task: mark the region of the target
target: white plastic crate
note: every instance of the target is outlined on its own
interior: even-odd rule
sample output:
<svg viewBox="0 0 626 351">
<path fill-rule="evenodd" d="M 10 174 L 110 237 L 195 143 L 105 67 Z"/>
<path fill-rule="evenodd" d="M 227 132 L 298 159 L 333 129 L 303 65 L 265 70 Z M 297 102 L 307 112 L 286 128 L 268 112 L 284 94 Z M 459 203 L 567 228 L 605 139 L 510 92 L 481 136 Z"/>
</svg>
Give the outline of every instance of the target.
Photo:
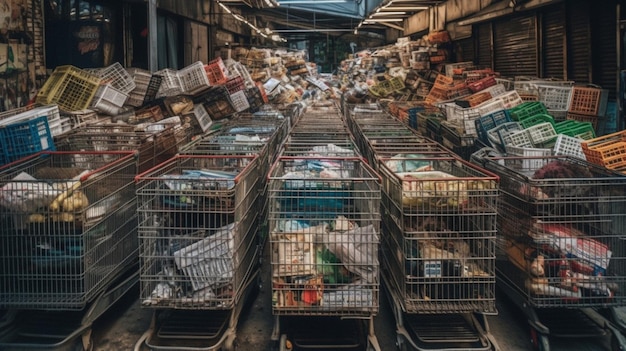
<svg viewBox="0 0 626 351">
<path fill-rule="evenodd" d="M 251 88 L 255 87 L 255 83 L 250 74 L 245 66 L 244 66 L 239 62 L 235 61 L 235 62 L 227 67 L 229 71 L 233 76 L 237 75 L 241 77 L 242 77 L 243 81 L 246 88 Z"/>
<path fill-rule="evenodd" d="M 493 97 L 495 97 L 503 94 L 507 92 L 507 89 L 504 84 L 499 83 L 497 84 L 482 90 L 481 92 L 487 92 Z"/>
<path fill-rule="evenodd" d="M 581 142 L 583 139 L 573 137 L 562 134 L 559 134 L 553 148 L 554 155 L 563 155 L 570 156 L 586 160 L 585 154 L 582 149 Z"/>
<path fill-rule="evenodd" d="M 193 109 L 194 115 L 202 131 L 206 133 L 209 129 L 213 122 L 209 114 L 202 104 L 195 104 Z"/>
<path fill-rule="evenodd" d="M 460 106 L 455 103 L 447 103 L 442 105 L 447 121 L 452 122 L 458 122 L 460 123 L 465 120 L 474 119 L 480 117 L 480 114 L 476 108 L 464 108 Z"/>
<path fill-rule="evenodd" d="M 552 155 L 552 149 L 548 148 L 540 148 L 518 147 L 511 146 L 507 148 L 507 155 L 512 156 L 529 157 L 526 159 L 522 159 L 522 169 L 528 170 L 529 169 L 534 170 L 539 169 L 544 166 L 548 162 L 546 157 Z"/>
<path fill-rule="evenodd" d="M 473 108 L 478 112 L 479 116 L 485 116 L 492 113 L 506 109 L 506 107 L 504 101 L 496 98 L 491 98 L 493 99 L 488 100 L 477 106 Z"/>
<path fill-rule="evenodd" d="M 545 123 L 540 123 L 532 126 L 525 129 L 529 134 L 532 142 L 534 146 L 538 146 L 556 140 L 557 134 L 552 124 L 548 122 L 543 122 Z"/>
<path fill-rule="evenodd" d="M 135 89 L 136 85 L 135 81 L 128 71 L 123 68 L 119 62 L 116 62 L 111 65 L 97 70 L 96 73 L 101 79 L 103 84 L 107 84 L 112 86 L 123 93 L 127 94 L 134 89 Z"/>
<path fill-rule="evenodd" d="M 492 99 L 502 101 L 503 104 L 506 109 L 509 109 L 519 105 L 523 103 L 523 101 L 519 94 L 516 90 L 512 90 L 499 95 Z"/>
<path fill-rule="evenodd" d="M 520 131 L 523 130 L 522 126 L 517 122 L 506 122 L 486 131 L 487 137 L 489 141 L 492 145 L 499 145 L 504 147 L 505 143 L 504 138 L 507 136 Z"/>
<path fill-rule="evenodd" d="M 528 131 L 523 129 L 516 132 L 508 133 L 502 136 L 504 143 L 505 148 L 514 147 L 533 147 L 533 143 Z"/>
<path fill-rule="evenodd" d="M 501 84 L 502 85 L 503 85 L 506 91 L 509 91 L 514 89 L 514 83 L 512 80 L 503 78 L 495 78 L 497 85 Z"/>
<path fill-rule="evenodd" d="M 210 83 L 208 77 L 204 68 L 204 64 L 200 61 L 194 63 L 183 68 L 178 70 L 177 74 L 181 87 L 181 88 L 184 93 L 193 95 L 206 89 L 210 87 Z"/>
<path fill-rule="evenodd" d="M 177 74 L 177 70 L 167 68 L 156 72 L 154 74 L 159 76 L 162 78 L 160 87 L 155 97 L 173 96 L 183 94 L 183 91 L 179 77 Z"/>
<path fill-rule="evenodd" d="M 238 91 L 230 95 L 230 98 L 235 111 L 240 112 L 244 111 L 250 107 L 249 103 L 244 91 Z"/>
<path fill-rule="evenodd" d="M 573 88 L 570 86 L 568 86 L 537 85 L 539 101 L 543 102 L 547 109 L 550 110 L 567 111 L 569 107 L 571 99 Z"/>
</svg>

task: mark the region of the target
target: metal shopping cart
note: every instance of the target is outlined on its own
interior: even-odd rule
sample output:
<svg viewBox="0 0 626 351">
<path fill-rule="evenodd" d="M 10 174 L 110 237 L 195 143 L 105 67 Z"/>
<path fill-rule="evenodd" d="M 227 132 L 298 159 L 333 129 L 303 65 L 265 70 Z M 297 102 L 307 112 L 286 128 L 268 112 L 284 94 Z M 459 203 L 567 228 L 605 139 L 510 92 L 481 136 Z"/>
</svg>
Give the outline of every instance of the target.
<svg viewBox="0 0 626 351">
<path fill-rule="evenodd" d="M 380 201 L 379 178 L 360 156 L 351 136 L 342 120 L 341 115 L 335 105 L 318 107 L 314 105 L 306 110 L 295 124 L 269 174 L 268 195 L 272 291 L 272 309 L 275 319 L 272 337 L 277 351 L 313 349 L 323 350 L 380 350 L 374 330 L 373 319 L 379 309 L 379 267 L 378 256 L 380 221 L 378 209 Z"/>
<path fill-rule="evenodd" d="M 381 176 L 382 253 L 381 274 L 397 325 L 397 345 L 400 350 L 482 350 L 499 349 L 490 333 L 486 315 L 495 314 L 495 230 L 498 177 L 459 159 L 440 145 L 389 122 L 389 117 L 379 113 L 371 113 L 366 110 L 349 113 L 356 139 L 360 140 L 370 160 Z"/>
<path fill-rule="evenodd" d="M 137 167 L 134 152 L 43 152 L 16 161 L 0 169 L 0 309 L 8 310 L 0 326 L 0 350 L 90 350 L 94 347 L 91 337 L 91 324 L 137 283 L 138 262 L 136 200 L 133 180 Z"/>
<path fill-rule="evenodd" d="M 501 195 L 498 213 L 497 267 L 498 282 L 503 291 L 528 318 L 532 346 L 537 350 L 549 350 L 553 338 L 576 338 L 601 336 L 611 332 L 611 349 L 618 350 L 626 348 L 625 325 L 619 311 L 626 302 L 624 295 L 626 280 L 624 276 L 625 250 L 623 238 L 626 222 L 626 177 L 576 158 L 564 157 L 510 157 L 488 156 L 473 159 L 501 177 Z"/>
<path fill-rule="evenodd" d="M 258 286 L 260 248 L 257 237 L 261 175 L 257 156 L 213 155 L 179 155 L 144 173 L 137 176 L 137 190 L 139 223 L 141 302 L 143 307 L 154 309 L 152 325 L 137 343 L 135 349 L 148 348 L 152 350 L 234 350 L 238 320 L 246 302 Z"/>
<path fill-rule="evenodd" d="M 272 283 L 272 311 L 276 318 L 272 339 L 277 342 L 279 350 L 298 350 L 314 347 L 327 350 L 347 349 L 354 350 L 380 350 L 373 328 L 373 318 L 378 311 L 379 283 L 379 269 L 378 254 L 380 217 L 378 211 L 380 196 L 378 178 L 370 167 L 360 158 L 305 158 L 284 156 L 278 159 L 270 173 L 269 182 L 269 217 Z M 319 169 L 310 173 L 311 167 Z"/>
</svg>

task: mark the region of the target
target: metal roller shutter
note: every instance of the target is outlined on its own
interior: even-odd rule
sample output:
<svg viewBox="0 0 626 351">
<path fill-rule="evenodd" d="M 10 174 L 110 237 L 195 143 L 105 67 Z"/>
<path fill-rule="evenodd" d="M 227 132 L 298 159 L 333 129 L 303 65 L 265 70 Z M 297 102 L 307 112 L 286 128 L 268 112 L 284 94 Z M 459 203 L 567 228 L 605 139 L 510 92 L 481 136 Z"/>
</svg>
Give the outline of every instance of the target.
<svg viewBox="0 0 626 351">
<path fill-rule="evenodd" d="M 602 1 L 592 7 L 591 24 L 593 63 L 592 82 L 604 88 L 610 90 L 610 98 L 614 100 L 617 87 L 618 70 L 617 53 L 617 14 L 616 3 L 613 1 Z"/>
<path fill-rule="evenodd" d="M 542 70 L 541 75 L 542 77 L 562 79 L 566 76 L 565 42 L 566 38 L 565 32 L 566 18 L 565 6 L 562 3 L 546 9 L 541 15 L 542 41 Z"/>
<path fill-rule="evenodd" d="M 537 52 L 538 44 L 536 32 L 536 18 L 534 14 L 532 15 L 521 16 L 502 19 L 493 23 L 494 41 L 494 70 L 505 76 L 529 76 L 534 77 L 538 76 Z"/>
<path fill-rule="evenodd" d="M 567 79 L 572 80 L 578 83 L 589 83 L 591 78 L 591 46 L 589 16 L 590 12 L 589 3 L 585 1 L 570 0 L 567 4 L 566 13 L 567 11 L 567 50 L 568 54 L 567 59 L 567 64 L 568 72 Z"/>
<path fill-rule="evenodd" d="M 476 51 L 475 60 L 476 64 L 482 67 L 487 67 L 492 68 L 492 43 L 491 45 L 492 37 L 492 29 L 491 23 L 482 23 L 484 24 L 476 25 L 475 27 L 477 35 Z"/>
<path fill-rule="evenodd" d="M 457 44 L 461 51 L 462 55 L 462 61 L 457 58 L 457 62 L 466 61 L 475 61 L 474 40 L 474 39 L 470 37 L 471 38 L 462 39 L 457 41 Z"/>
</svg>

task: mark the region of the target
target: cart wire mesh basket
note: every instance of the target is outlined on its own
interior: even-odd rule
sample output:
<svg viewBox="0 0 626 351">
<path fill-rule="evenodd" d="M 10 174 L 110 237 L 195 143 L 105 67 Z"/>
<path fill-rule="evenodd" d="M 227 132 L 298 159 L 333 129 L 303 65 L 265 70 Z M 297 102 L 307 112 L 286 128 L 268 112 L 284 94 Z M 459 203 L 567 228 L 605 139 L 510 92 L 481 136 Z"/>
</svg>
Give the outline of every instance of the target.
<svg viewBox="0 0 626 351">
<path fill-rule="evenodd" d="M 522 294 L 524 301 L 534 308 L 573 308 L 623 306 L 626 301 L 624 294 L 626 282 L 624 275 L 626 249 L 621 239 L 626 225 L 626 178 L 610 171 L 582 160 L 565 156 L 545 156 L 541 157 L 496 157 L 486 158 L 482 161 L 485 168 L 499 175 L 501 180 L 501 198 L 499 202 L 497 267 L 499 280 Z"/>
<path fill-rule="evenodd" d="M 135 190 L 133 179 L 137 171 L 133 152 L 65 152 L 53 151 L 39 153 L 19 160 L 0 169 L 0 216 L 2 231 L 0 238 L 0 308 L 40 309 L 51 310 L 81 310 L 95 298 L 130 265 L 138 259 L 136 235 L 137 226 Z"/>
<path fill-rule="evenodd" d="M 270 233 L 273 315 L 355 315 L 368 316 L 378 311 L 379 301 L 379 264 L 378 257 L 380 222 L 380 192 L 379 179 L 373 170 L 360 158 L 287 157 L 282 155 L 274 164 L 269 174 L 268 182 L 269 229 Z"/>
<path fill-rule="evenodd" d="M 397 159 L 392 163 L 385 163 L 379 170 L 382 180 L 383 242 L 383 268 L 390 285 L 402 299 L 403 309 L 409 313 L 452 313 L 475 312 L 493 313 L 495 309 L 495 244 L 498 190 L 498 177 L 455 157 L 426 157 L 418 159 Z"/>
<path fill-rule="evenodd" d="M 141 261 L 140 276 L 140 295 L 142 306 L 153 308 L 169 308 L 199 310 L 232 309 L 240 300 L 258 262 L 258 253 L 256 240 L 259 185 L 260 175 L 256 157 L 221 155 L 179 155 L 136 177 L 138 206 L 140 254 Z"/>
</svg>

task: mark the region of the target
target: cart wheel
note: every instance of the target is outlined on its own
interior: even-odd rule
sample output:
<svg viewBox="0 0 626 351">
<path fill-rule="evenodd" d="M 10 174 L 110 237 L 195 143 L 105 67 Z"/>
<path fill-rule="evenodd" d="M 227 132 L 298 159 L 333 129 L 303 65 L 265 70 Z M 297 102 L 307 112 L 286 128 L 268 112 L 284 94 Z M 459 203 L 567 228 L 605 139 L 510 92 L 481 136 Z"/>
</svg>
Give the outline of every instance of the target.
<svg viewBox="0 0 626 351">
<path fill-rule="evenodd" d="M 293 350 L 293 346 L 291 342 L 292 341 L 289 341 L 286 334 L 282 334 L 279 343 L 279 351 L 289 351 Z"/>
<path fill-rule="evenodd" d="M 396 344 L 397 349 L 400 351 L 408 351 L 409 349 L 409 347 L 405 340 L 401 337 L 397 337 Z"/>
<path fill-rule="evenodd" d="M 533 349 L 533 350 L 538 351 L 549 351 L 550 349 L 548 336 L 540 333 L 536 329 L 531 327 L 530 332 L 530 338 Z"/>
<path fill-rule="evenodd" d="M 235 343 L 236 337 L 235 335 L 231 334 L 226 339 L 224 343 L 223 350 L 226 351 L 236 351 L 237 348 Z"/>
<path fill-rule="evenodd" d="M 93 340 L 91 337 L 91 333 L 87 333 L 76 339 L 73 349 L 75 351 L 93 351 L 94 349 L 94 345 Z"/>
</svg>

